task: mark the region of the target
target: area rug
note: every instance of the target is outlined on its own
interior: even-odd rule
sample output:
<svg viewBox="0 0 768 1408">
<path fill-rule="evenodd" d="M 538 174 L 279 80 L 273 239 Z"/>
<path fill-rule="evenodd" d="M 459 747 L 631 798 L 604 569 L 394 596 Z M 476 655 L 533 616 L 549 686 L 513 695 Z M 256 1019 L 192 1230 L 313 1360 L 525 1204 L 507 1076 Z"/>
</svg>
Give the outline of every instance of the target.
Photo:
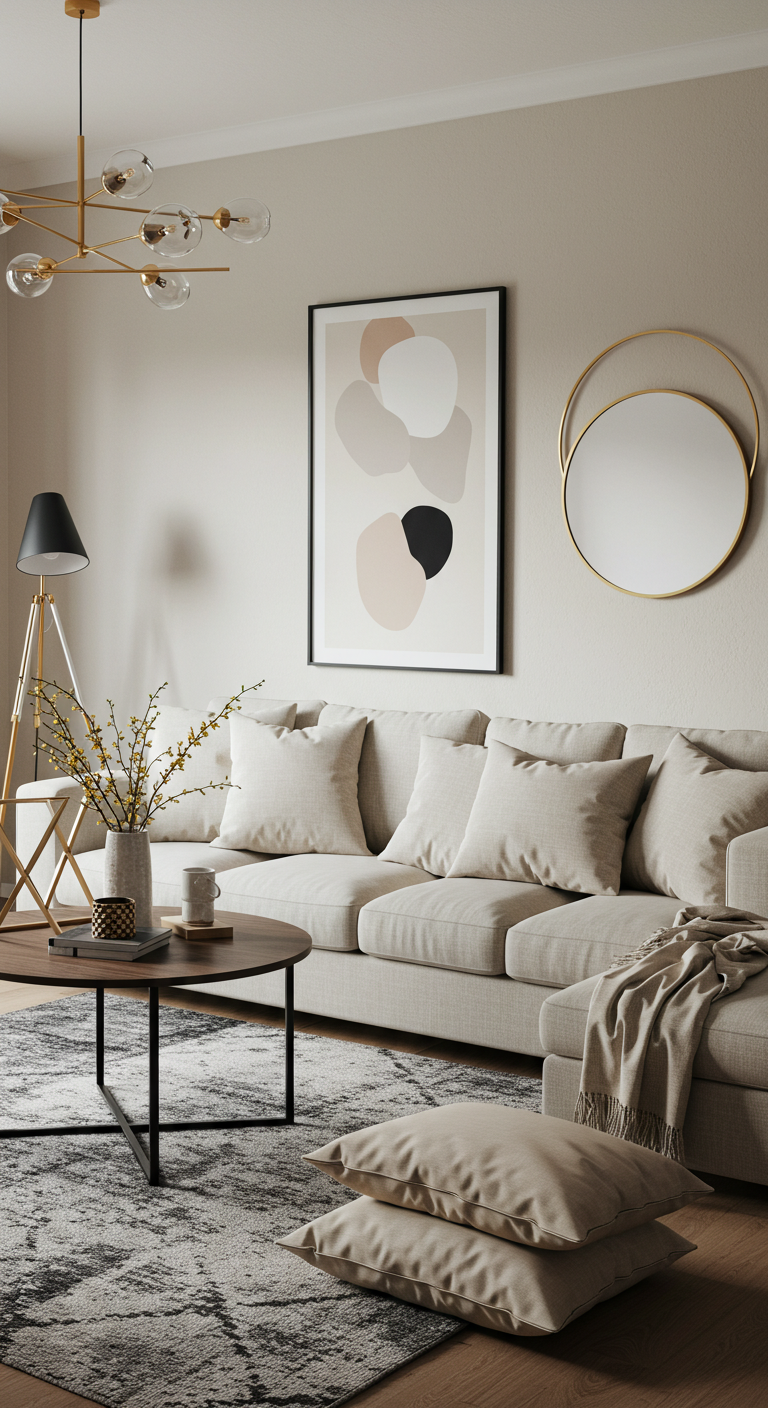
<svg viewBox="0 0 768 1408">
<path fill-rule="evenodd" d="M 78 1136 L 0 1141 L 0 1361 L 111 1408 L 331 1408 L 458 1331 L 459 1321 L 336 1281 L 274 1245 L 275 1239 L 354 1196 L 304 1163 L 300 1156 L 341 1133 L 432 1106 L 470 1099 L 538 1109 L 540 1082 L 356 1044 L 296 1034 L 296 1126 L 161 1134 L 162 1187 L 150 1190 L 123 1136 Z M 281 1113 L 284 1035 L 276 1029 L 168 1007 L 160 1007 L 161 1120 Z M 105 1120 L 110 1116 L 94 1085 L 95 998 L 85 993 L 0 1017 L 0 1125 L 6 1127 Z M 106 995 L 106 1078 L 131 1119 L 146 1119 L 148 1010 L 144 1002 Z"/>
</svg>

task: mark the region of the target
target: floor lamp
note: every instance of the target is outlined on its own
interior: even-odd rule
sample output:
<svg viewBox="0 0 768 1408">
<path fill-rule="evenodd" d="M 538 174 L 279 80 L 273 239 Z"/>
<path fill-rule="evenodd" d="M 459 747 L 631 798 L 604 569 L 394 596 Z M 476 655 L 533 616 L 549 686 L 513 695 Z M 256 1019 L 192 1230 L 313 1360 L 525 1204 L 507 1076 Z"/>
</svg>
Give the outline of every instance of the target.
<svg viewBox="0 0 768 1408">
<path fill-rule="evenodd" d="M 39 591 L 33 595 L 18 678 L 11 722 L 11 733 L 0 807 L 0 842 L 8 849 L 21 876 L 13 896 L 25 882 L 46 919 L 50 920 L 49 906 L 52 896 L 42 902 L 27 873 L 34 867 L 39 851 L 25 868 L 19 860 L 4 831 L 7 806 L 13 802 L 10 791 L 21 713 L 29 681 L 32 658 L 36 652 L 36 680 L 43 681 L 45 611 L 48 606 L 61 643 L 76 700 L 82 705 L 81 693 L 72 658 L 54 598 L 46 591 L 45 577 L 70 575 L 88 566 L 89 559 L 63 496 L 54 492 L 36 494 L 32 501 L 16 564 L 19 571 L 39 578 Z M 61 811 L 57 812 L 46 838 L 55 830 L 64 848 L 63 861 L 70 860 L 90 903 L 90 897 L 70 852 L 86 807 L 82 806 L 69 840 L 64 839 L 57 825 Z M 41 721 L 40 700 L 36 697 L 34 709 L 35 749 L 35 781 L 38 773 L 39 735 Z M 0 923 L 11 904 L 7 902 L 0 913 Z M 39 799 L 48 801 L 53 817 L 53 799 Z"/>
</svg>

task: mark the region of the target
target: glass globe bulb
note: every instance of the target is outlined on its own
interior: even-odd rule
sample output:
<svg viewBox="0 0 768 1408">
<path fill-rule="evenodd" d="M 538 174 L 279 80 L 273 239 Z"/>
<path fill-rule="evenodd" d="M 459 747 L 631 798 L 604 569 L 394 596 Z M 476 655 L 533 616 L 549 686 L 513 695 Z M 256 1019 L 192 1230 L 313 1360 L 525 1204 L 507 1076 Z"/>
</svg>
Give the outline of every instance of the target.
<svg viewBox="0 0 768 1408">
<path fill-rule="evenodd" d="M 141 281 L 145 292 L 152 302 L 161 309 L 169 311 L 182 307 L 190 296 L 190 285 L 188 279 L 180 272 L 159 270 L 153 265 L 148 265 L 141 271 Z"/>
<path fill-rule="evenodd" d="M 33 253 L 24 253 L 15 257 L 7 266 L 6 279 L 9 288 L 20 297 L 27 298 L 35 298 L 46 292 L 53 285 L 53 277 L 44 277 L 37 271 L 41 256 Z"/>
<path fill-rule="evenodd" d="M 125 200 L 133 199 L 148 190 L 153 180 L 153 166 L 150 160 L 138 150 L 126 149 L 113 155 L 106 164 L 102 173 L 102 186 L 108 194 L 117 196 Z"/>
<path fill-rule="evenodd" d="M 202 236 L 202 224 L 196 213 L 190 209 L 180 205 L 169 204 L 156 208 L 146 216 L 140 228 L 141 240 L 153 251 L 171 258 L 181 257 L 192 252 L 199 243 Z"/>
<path fill-rule="evenodd" d="M 249 244 L 261 240 L 269 233 L 271 217 L 268 208 L 256 198 L 245 198 L 230 202 L 218 210 L 214 216 L 214 224 L 228 237 L 238 242 Z"/>
<path fill-rule="evenodd" d="M 7 197 L 0 193 L 0 235 L 7 233 L 18 223 L 17 206 Z M 8 207 L 7 211 L 4 211 L 3 207 Z"/>
</svg>

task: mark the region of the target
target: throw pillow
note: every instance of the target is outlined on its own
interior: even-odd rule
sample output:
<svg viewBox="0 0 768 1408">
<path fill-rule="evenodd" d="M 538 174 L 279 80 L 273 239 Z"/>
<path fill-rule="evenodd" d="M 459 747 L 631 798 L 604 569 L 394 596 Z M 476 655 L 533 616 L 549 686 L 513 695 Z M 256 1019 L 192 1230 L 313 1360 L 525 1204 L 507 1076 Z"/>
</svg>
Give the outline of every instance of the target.
<svg viewBox="0 0 768 1408">
<path fill-rule="evenodd" d="M 696 1248 L 662 1222 L 653 1221 L 593 1243 L 567 1255 L 512 1243 L 465 1226 L 456 1225 L 365 1197 L 337 1208 L 277 1243 L 337 1278 L 502 1332 L 531 1336 L 556 1333 L 600 1301 L 607 1300 Z"/>
<path fill-rule="evenodd" d="M 652 1151 L 592 1129 L 529 1111 L 486 1103 L 457 1103 L 433 1108 L 342 1136 L 323 1148 L 303 1156 L 310 1164 L 359 1193 L 408 1209 L 433 1215 L 510 1241 L 552 1250 L 573 1250 L 660 1217 L 713 1190 L 680 1164 Z"/>
<path fill-rule="evenodd" d="M 232 789 L 228 792 L 220 834 L 213 846 L 281 855 L 313 853 L 355 855 L 368 855 L 358 804 L 358 767 L 365 727 L 364 718 L 345 725 L 292 730 L 263 725 L 250 718 L 234 715 L 230 720 L 232 751 Z"/>
<path fill-rule="evenodd" d="M 176 841 L 211 842 L 219 831 L 229 788 L 184 796 L 157 814 L 151 825 L 151 842 Z M 202 786 L 212 782 L 223 785 L 231 780 L 230 721 L 222 721 L 191 753 L 183 772 L 175 774 L 169 793 Z M 151 744 L 152 760 L 150 764 L 148 784 L 151 788 L 169 759 L 158 757 L 170 747 L 175 748 L 186 741 L 191 730 L 197 730 L 210 712 L 161 705 Z M 296 704 L 258 710 L 251 704 L 252 716 L 268 724 L 293 728 L 296 712 Z"/>
<path fill-rule="evenodd" d="M 644 804 L 628 838 L 624 864 L 624 884 L 628 887 L 659 892 L 695 905 L 726 904 L 726 849 L 733 838 L 768 825 L 768 773 L 733 769 L 709 756 L 678 732 L 670 742 Z"/>
<path fill-rule="evenodd" d="M 570 891 L 601 895 L 618 894 L 625 837 L 651 757 L 563 765 L 541 760 L 499 741 L 490 740 L 486 764 L 461 847 L 448 877 L 466 876 L 538 883 Z"/>
<path fill-rule="evenodd" d="M 436 876 L 446 876 L 461 846 L 488 752 L 482 745 L 460 744 L 440 737 L 422 736 L 418 770 L 406 814 L 386 847 L 380 854 L 380 859 L 418 867 Z"/>
</svg>

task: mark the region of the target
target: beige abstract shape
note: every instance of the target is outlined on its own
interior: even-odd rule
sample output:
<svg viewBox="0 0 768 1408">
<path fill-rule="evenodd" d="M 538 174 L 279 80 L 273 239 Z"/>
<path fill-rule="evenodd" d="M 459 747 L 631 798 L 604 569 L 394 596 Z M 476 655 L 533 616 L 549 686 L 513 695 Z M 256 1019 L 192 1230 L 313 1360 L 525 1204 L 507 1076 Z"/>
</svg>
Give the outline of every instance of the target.
<svg viewBox="0 0 768 1408">
<path fill-rule="evenodd" d="M 389 347 L 405 339 L 415 337 L 414 329 L 401 317 L 373 319 L 366 326 L 361 337 L 360 352 L 360 365 L 367 382 L 378 384 L 378 369 L 380 358 Z"/>
<path fill-rule="evenodd" d="M 363 530 L 357 542 L 357 576 L 360 595 L 366 610 L 377 623 L 389 630 L 399 631 L 408 627 L 414 619 L 423 599 L 426 587 L 426 578 L 423 567 L 411 554 L 401 521 L 395 513 L 386 513 Z"/>
<path fill-rule="evenodd" d="M 439 435 L 427 438 L 411 437 L 410 463 L 421 482 L 430 492 L 444 501 L 452 503 L 458 502 L 464 494 L 467 466 L 472 434 L 472 424 L 466 413 L 457 405 L 445 430 Z"/>
<path fill-rule="evenodd" d="M 366 473 L 372 476 L 400 472 L 408 462 L 410 451 L 410 439 L 405 426 L 399 418 L 382 406 L 368 382 L 357 380 L 348 386 L 338 399 L 335 415 L 335 427 L 341 441 L 354 462 Z"/>
</svg>

